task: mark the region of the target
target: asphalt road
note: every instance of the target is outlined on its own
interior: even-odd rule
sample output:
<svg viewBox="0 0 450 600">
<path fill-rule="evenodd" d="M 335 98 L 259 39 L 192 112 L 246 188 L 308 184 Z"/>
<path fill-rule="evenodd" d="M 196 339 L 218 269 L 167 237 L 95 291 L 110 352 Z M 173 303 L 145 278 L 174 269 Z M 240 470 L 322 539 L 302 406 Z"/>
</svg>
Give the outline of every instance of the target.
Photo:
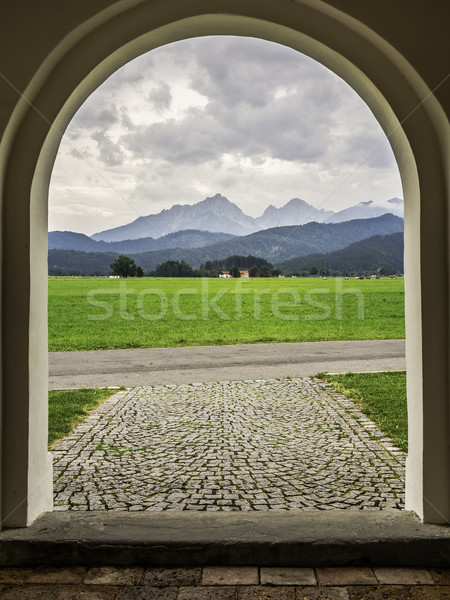
<svg viewBox="0 0 450 600">
<path fill-rule="evenodd" d="M 86 387 L 129 386 L 190 383 L 211 381 L 257 379 L 285 377 L 311 376 L 324 371 L 332 373 L 396 370 L 405 370 L 405 340 L 368 340 L 356 341 L 258 344 L 115 350 L 68 352 L 49 352 L 49 389 L 66 389 Z"/>
</svg>

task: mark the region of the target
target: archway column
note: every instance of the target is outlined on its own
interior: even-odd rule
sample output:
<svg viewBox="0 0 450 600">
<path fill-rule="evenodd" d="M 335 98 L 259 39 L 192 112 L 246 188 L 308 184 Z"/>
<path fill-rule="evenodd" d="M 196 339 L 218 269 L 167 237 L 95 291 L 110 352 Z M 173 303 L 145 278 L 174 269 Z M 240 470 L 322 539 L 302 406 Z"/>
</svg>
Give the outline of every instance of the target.
<svg viewBox="0 0 450 600">
<path fill-rule="evenodd" d="M 47 449 L 48 437 L 48 359 L 47 306 L 47 210 L 43 205 L 29 204 L 32 193 L 32 179 L 27 176 L 27 161 L 37 160 L 31 151 L 27 157 L 28 135 L 38 134 L 45 125 L 36 113 L 31 111 L 16 136 L 16 144 L 10 157 L 3 189 L 3 215 L 2 224 L 3 258 L 1 272 L 2 294 L 2 362 L 2 411 L 1 496 L 1 527 L 26 527 L 43 512 L 52 510 L 53 498 L 52 458 Z M 34 184 L 39 187 L 39 177 Z"/>
<path fill-rule="evenodd" d="M 450 523 L 450 388 L 449 384 L 450 354 L 450 303 L 449 299 L 450 281 L 450 211 L 448 190 L 446 186 L 446 170 L 450 162 L 448 132 L 448 124 L 442 116 L 433 115 L 434 110 L 428 110 L 427 100 L 407 126 L 411 137 L 423 149 L 416 154 L 419 188 L 411 186 L 408 176 L 404 177 L 405 195 L 412 199 L 410 210 L 405 210 L 405 289 L 408 425 L 409 447 L 406 474 L 406 508 L 417 513 L 425 523 Z M 434 125 L 439 133 L 434 140 L 430 134 Z M 420 202 L 413 202 L 416 195 L 420 195 Z"/>
</svg>

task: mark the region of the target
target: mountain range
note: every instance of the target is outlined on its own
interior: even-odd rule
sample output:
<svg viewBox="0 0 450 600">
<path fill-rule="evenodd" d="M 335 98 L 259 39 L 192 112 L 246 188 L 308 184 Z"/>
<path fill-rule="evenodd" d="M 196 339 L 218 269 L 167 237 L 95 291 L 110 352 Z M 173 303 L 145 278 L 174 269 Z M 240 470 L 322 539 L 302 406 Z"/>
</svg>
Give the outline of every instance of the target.
<svg viewBox="0 0 450 600">
<path fill-rule="evenodd" d="M 353 243 L 376 235 L 383 236 L 403 231 L 403 219 L 390 213 L 371 219 L 361 219 L 339 223 L 321 223 L 313 222 L 298 226 L 277 227 L 259 231 L 245 236 L 233 237 L 200 247 L 175 247 L 129 254 L 144 271 L 154 270 L 157 265 L 169 260 L 185 261 L 196 269 L 207 260 L 219 260 L 231 255 L 251 255 L 261 257 L 273 263 L 280 263 L 289 259 L 310 254 L 323 254 L 342 249 Z M 103 273 L 106 266 L 118 255 L 111 252 L 85 252 L 77 250 L 51 249 L 49 253 L 49 272 L 77 268 L 84 272 L 99 270 Z M 86 258 L 88 268 L 82 267 Z M 98 267 L 91 266 L 98 260 Z M 101 258 L 102 254 L 109 258 Z"/>
<path fill-rule="evenodd" d="M 168 260 L 184 260 L 196 269 L 204 262 L 208 260 L 216 260 L 232 255 L 251 255 L 264 258 L 274 264 L 298 256 L 314 253 L 332 252 L 343 248 L 354 242 L 376 235 L 385 235 L 403 231 L 403 219 L 391 214 L 386 214 L 372 219 L 361 219 L 339 223 L 319 223 L 313 222 L 298 226 L 276 227 L 260 231 L 244 236 L 236 237 L 200 248 L 189 248 L 183 249 L 175 248 L 134 254 L 133 259 L 145 270 L 151 271 L 159 264 Z"/>
<path fill-rule="evenodd" d="M 310 222 L 327 223 L 337 223 L 357 219 L 373 218 L 389 212 L 402 216 L 402 200 L 397 198 L 388 199 L 389 208 L 380 207 L 370 201 L 336 212 L 315 207 L 298 198 L 292 199 L 279 209 L 272 205 L 268 206 L 260 217 L 255 218 L 245 214 L 240 208 L 219 193 L 215 195 L 193 205 L 185 205 L 177 204 L 158 213 L 140 217 L 132 222 L 121 226 L 96 233 L 90 237 L 95 241 L 113 242 L 146 238 L 157 239 L 182 230 L 198 230 L 242 236 L 276 226 L 302 225 Z"/>
<path fill-rule="evenodd" d="M 49 272 L 65 272 L 78 270 L 85 273 L 98 272 L 108 275 L 110 263 L 120 254 L 126 254 L 133 257 L 136 263 L 146 271 L 151 271 L 167 260 L 186 261 L 195 269 L 207 260 L 219 260 L 232 255 L 251 255 L 263 258 L 275 264 L 280 263 L 288 270 L 303 270 L 300 258 L 310 254 L 318 259 L 326 254 L 338 252 L 356 242 L 375 236 L 383 236 L 403 232 L 403 220 L 371 202 L 362 202 L 355 206 L 336 212 L 315 208 L 299 198 L 294 198 L 280 208 L 268 206 L 260 217 L 254 218 L 244 214 L 242 210 L 222 195 L 218 194 L 193 205 L 176 205 L 157 214 L 141 217 L 131 223 L 95 234 L 91 237 L 68 231 L 49 232 Z M 395 212 L 402 212 L 402 200 L 394 198 L 387 202 Z M 345 253 L 328 259 L 345 262 Z M 290 260 L 298 260 L 296 266 L 285 263 Z"/>
</svg>

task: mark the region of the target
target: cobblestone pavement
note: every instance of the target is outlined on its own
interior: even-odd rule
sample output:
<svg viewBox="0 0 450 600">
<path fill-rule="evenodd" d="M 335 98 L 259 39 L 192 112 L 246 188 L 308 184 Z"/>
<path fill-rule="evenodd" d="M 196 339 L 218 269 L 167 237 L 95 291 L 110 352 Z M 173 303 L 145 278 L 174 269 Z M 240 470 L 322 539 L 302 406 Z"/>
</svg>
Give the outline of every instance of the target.
<svg viewBox="0 0 450 600">
<path fill-rule="evenodd" d="M 345 397 L 320 380 L 297 378 L 276 380 L 236 381 L 186 385 L 170 385 L 130 389 L 116 393 L 53 449 L 55 510 L 80 510 L 151 511 L 174 510 L 216 511 L 364 509 L 404 508 L 404 455 Z"/>
</svg>

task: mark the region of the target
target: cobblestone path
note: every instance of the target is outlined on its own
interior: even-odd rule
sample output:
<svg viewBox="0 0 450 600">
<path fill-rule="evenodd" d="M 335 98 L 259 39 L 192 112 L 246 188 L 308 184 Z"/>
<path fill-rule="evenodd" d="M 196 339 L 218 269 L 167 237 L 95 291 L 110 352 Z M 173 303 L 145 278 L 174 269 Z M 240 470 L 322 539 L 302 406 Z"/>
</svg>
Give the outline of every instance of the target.
<svg viewBox="0 0 450 600">
<path fill-rule="evenodd" d="M 264 380 L 142 387 L 121 391 L 110 398 L 53 449 L 55 510 L 114 510 L 118 511 L 207 510 L 217 511 L 363 509 L 404 508 L 404 455 L 346 398 L 321 381 L 308 378 Z"/>
</svg>

